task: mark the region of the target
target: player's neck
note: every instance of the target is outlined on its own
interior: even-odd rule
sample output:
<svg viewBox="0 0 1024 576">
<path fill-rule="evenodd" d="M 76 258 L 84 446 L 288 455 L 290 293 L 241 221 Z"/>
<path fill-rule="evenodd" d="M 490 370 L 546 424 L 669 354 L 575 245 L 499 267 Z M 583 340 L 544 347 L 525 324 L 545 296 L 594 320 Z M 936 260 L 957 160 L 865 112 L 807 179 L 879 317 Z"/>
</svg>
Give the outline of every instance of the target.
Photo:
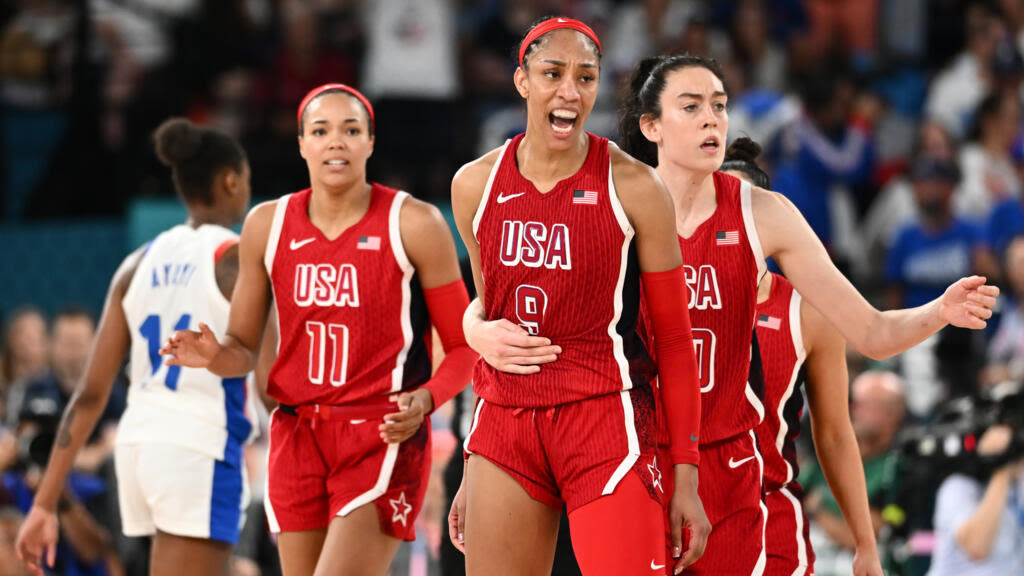
<svg viewBox="0 0 1024 576">
<path fill-rule="evenodd" d="M 525 178 L 533 182 L 536 188 L 542 192 L 548 191 L 560 181 L 571 176 L 580 170 L 586 159 L 589 149 L 589 139 L 585 132 L 580 132 L 580 139 L 578 143 L 564 150 L 553 150 L 538 138 L 531 138 L 529 134 L 523 138 L 516 151 L 516 159 L 519 172 Z"/>
<path fill-rule="evenodd" d="M 714 179 L 712 173 L 696 173 L 671 163 L 663 163 L 658 165 L 657 172 L 668 188 L 675 208 L 678 233 L 687 239 L 695 231 L 697 227 L 713 215 L 717 207 Z"/>
<path fill-rule="evenodd" d="M 309 219 L 328 239 L 336 238 L 346 229 L 360 220 L 368 211 L 371 198 L 371 185 L 364 180 L 356 183 L 344 189 L 331 189 L 320 187 L 314 187 L 309 204 Z"/>
<path fill-rule="evenodd" d="M 203 225 L 216 225 L 228 228 L 232 227 L 235 223 L 232 218 L 213 207 L 199 206 L 188 206 L 188 215 L 185 224 L 192 228 L 197 228 Z"/>
</svg>

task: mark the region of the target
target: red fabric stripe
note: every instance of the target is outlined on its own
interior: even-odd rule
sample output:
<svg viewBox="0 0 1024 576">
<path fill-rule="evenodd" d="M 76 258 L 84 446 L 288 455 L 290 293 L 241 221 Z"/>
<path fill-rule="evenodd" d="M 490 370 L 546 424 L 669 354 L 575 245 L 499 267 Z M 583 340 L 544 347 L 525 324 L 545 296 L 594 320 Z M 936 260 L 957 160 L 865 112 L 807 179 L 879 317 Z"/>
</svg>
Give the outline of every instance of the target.
<svg viewBox="0 0 1024 576">
<path fill-rule="evenodd" d="M 236 238 L 231 238 L 221 243 L 215 251 L 214 256 L 214 263 L 216 264 L 227 250 L 234 246 L 238 244 L 239 240 Z"/>
</svg>

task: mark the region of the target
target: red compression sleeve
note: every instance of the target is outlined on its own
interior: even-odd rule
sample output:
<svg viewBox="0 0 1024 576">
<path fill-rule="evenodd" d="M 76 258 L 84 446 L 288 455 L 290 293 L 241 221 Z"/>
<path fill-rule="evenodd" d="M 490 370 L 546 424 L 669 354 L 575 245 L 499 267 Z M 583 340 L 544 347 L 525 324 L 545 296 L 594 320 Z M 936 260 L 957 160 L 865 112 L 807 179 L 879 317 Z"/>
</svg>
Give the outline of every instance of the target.
<svg viewBox="0 0 1024 576">
<path fill-rule="evenodd" d="M 478 354 L 467 346 L 462 328 L 462 317 L 470 302 L 464 282 L 460 279 L 449 284 L 423 291 L 432 324 L 437 330 L 441 340 L 445 355 L 435 375 L 424 385 L 431 394 L 435 410 L 457 394 L 471 381 L 473 367 L 478 359 Z"/>
<path fill-rule="evenodd" d="M 654 342 L 659 374 L 659 381 L 670 440 L 670 456 L 673 464 L 699 464 L 699 436 L 701 409 L 700 385 L 687 305 L 688 299 L 682 266 L 668 271 L 642 274 L 647 306 L 654 332 Z"/>
</svg>

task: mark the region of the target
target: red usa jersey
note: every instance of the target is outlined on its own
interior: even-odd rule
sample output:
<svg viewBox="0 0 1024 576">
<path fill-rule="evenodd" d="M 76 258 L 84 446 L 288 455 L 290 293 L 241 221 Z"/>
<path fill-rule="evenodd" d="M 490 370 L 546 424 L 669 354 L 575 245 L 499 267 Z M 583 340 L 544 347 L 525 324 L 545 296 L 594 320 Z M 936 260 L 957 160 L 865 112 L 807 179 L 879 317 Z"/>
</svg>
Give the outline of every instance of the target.
<svg viewBox="0 0 1024 576">
<path fill-rule="evenodd" d="M 700 442 L 704 444 L 731 437 L 754 428 L 763 416 L 763 386 L 754 328 L 757 285 L 766 268 L 751 208 L 751 189 L 750 184 L 716 171 L 714 176 L 717 204 L 716 211 L 688 238 L 679 237 L 689 296 L 688 305 L 701 385 L 702 405 Z"/>
<path fill-rule="evenodd" d="M 551 406 L 632 388 L 634 384 L 650 382 L 654 367 L 635 329 L 639 299 L 639 272 L 633 242 L 634 232 L 618 199 L 612 179 L 607 140 L 590 134 L 587 157 L 577 173 L 563 180 L 547 193 L 541 193 L 518 170 L 515 155 L 523 134 L 505 143 L 493 168 L 473 222 L 474 235 L 479 244 L 482 274 L 486 285 L 485 309 L 488 320 L 505 318 L 535 335 L 543 335 L 562 348 L 561 356 L 532 376 L 501 373 L 480 360 L 474 370 L 474 388 L 479 396 L 498 405 L 521 407 Z"/>
<path fill-rule="evenodd" d="M 764 488 L 766 492 L 776 490 L 790 483 L 798 474 L 795 441 L 800 432 L 800 419 L 803 407 L 803 396 L 801 391 L 805 378 L 804 362 L 806 357 L 801 328 L 801 297 L 784 277 L 774 274 L 769 299 L 757 306 L 758 319 L 756 329 L 762 357 L 765 387 L 765 416 L 756 431 L 764 463 Z"/>
<path fill-rule="evenodd" d="M 279 333 L 278 356 L 270 372 L 267 394 L 285 404 L 344 404 L 417 387 L 429 378 L 431 366 L 429 355 L 429 318 L 421 289 L 400 238 L 399 217 L 401 207 L 408 194 L 373 183 L 368 213 L 332 241 L 309 221 L 310 188 L 278 199 L 264 261 L 272 286 Z"/>
</svg>

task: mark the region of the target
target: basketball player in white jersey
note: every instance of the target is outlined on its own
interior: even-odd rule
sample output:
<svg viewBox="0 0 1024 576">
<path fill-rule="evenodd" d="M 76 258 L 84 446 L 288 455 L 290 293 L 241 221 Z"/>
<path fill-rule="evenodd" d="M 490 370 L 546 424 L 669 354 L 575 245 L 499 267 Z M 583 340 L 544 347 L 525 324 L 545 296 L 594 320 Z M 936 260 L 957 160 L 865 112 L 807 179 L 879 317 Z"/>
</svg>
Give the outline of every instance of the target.
<svg viewBox="0 0 1024 576">
<path fill-rule="evenodd" d="M 205 370 L 164 365 L 158 353 L 162 341 L 177 329 L 195 328 L 199 318 L 220 334 L 225 329 L 238 267 L 238 236 L 228 228 L 242 220 L 250 199 L 250 169 L 244 152 L 234 138 L 178 118 L 165 121 L 154 133 L 157 156 L 172 169 L 176 191 L 188 209 L 187 221 L 166 231 L 128 256 L 113 277 L 86 372 L 66 409 L 48 465 L 16 543 L 19 558 L 40 575 L 44 564 L 53 567 L 58 536 L 57 503 L 75 455 L 89 436 L 103 410 L 126 352 L 130 354 L 130 386 L 127 407 L 119 426 L 115 459 L 123 530 L 127 536 L 153 536 L 150 574 L 224 575 L 233 544 L 237 542 L 248 497 L 241 452 L 253 429 L 246 415 L 248 399 L 245 378 L 222 379 Z"/>
</svg>

